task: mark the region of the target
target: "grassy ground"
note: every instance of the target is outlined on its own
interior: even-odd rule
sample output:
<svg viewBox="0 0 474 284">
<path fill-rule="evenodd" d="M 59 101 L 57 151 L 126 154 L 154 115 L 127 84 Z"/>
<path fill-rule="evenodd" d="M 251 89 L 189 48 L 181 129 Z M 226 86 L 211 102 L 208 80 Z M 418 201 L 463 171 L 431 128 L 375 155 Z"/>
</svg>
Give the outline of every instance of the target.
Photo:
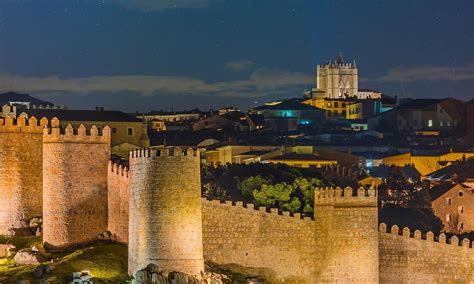
<svg viewBox="0 0 474 284">
<path fill-rule="evenodd" d="M 73 272 L 86 270 L 90 271 L 95 283 L 107 282 L 114 283 L 123 283 L 129 279 L 127 272 L 127 249 L 125 245 L 119 244 L 101 244 L 70 251 L 52 254 L 52 262 L 45 263 L 54 266 L 55 268 L 50 276 L 55 276 L 58 282 L 63 283 L 70 278 Z M 9 280 L 24 279 L 34 279 L 32 273 L 35 269 L 35 265 L 17 265 L 12 258 L 0 258 L 0 278 L 7 276 Z M 8 242 L 15 245 L 17 249 L 28 248 L 37 243 L 41 243 L 41 239 L 36 237 L 17 238 L 10 240 L 0 236 L 0 243 L 4 243 Z"/>
</svg>

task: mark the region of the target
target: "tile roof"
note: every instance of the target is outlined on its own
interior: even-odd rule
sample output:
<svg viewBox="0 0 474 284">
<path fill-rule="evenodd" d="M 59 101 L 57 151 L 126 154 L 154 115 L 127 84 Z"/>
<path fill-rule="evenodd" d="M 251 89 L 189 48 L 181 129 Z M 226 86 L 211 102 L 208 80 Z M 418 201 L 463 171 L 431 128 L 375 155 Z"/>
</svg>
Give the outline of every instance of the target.
<svg viewBox="0 0 474 284">
<path fill-rule="evenodd" d="M 34 116 L 38 118 L 45 117 L 49 119 L 56 117 L 60 120 L 69 121 L 104 121 L 127 122 L 141 122 L 142 120 L 132 116 L 120 111 L 109 111 L 87 110 L 65 110 L 53 109 L 49 110 L 45 109 L 28 109 L 26 110 L 22 111 L 30 116 Z"/>
<path fill-rule="evenodd" d="M 316 161 L 328 161 L 332 159 L 327 159 L 311 154 L 304 154 L 292 153 L 289 153 L 271 158 L 270 160 L 297 160 Z"/>
</svg>

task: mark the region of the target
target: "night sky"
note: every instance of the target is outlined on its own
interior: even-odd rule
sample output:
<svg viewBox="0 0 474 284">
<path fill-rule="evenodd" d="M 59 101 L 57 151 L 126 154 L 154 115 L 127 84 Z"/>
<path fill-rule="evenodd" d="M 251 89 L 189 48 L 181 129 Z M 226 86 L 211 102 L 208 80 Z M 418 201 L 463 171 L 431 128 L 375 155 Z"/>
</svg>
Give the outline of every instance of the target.
<svg viewBox="0 0 474 284">
<path fill-rule="evenodd" d="M 349 1 L 335 0 L 319 1 L 239 0 L 233 1 L 209 0 L 0 0 L 0 91 L 25 92 L 37 97 L 74 108 L 92 108 L 98 105 L 128 111 L 171 110 L 198 108 L 205 109 L 234 105 L 244 110 L 248 107 L 278 98 L 300 97 L 304 89 L 314 87 L 315 65 L 335 59 L 338 52 L 342 51 L 347 62 L 356 60 L 359 70 L 360 88 L 376 89 L 393 96 L 427 98 L 455 97 L 466 100 L 474 97 L 474 1 Z"/>
</svg>

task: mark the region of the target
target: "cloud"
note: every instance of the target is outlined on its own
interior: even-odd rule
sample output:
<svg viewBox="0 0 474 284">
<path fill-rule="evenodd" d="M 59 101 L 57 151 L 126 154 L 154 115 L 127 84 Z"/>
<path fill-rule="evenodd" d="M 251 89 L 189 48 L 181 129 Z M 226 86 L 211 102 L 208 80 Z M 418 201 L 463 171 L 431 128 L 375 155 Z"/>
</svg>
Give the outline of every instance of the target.
<svg viewBox="0 0 474 284">
<path fill-rule="evenodd" d="M 379 77 L 374 79 L 374 81 L 383 82 L 401 82 L 399 81 L 408 82 L 422 81 L 443 80 L 474 80 L 474 63 L 467 65 L 458 67 L 434 66 L 403 67 L 399 67 L 395 68 L 389 70 L 386 75 Z"/>
<path fill-rule="evenodd" d="M 181 8 L 195 9 L 206 8 L 212 0 L 109 0 L 109 2 L 116 3 L 130 9 L 136 10 L 144 12 L 155 12 L 164 10 L 168 9 Z"/>
<path fill-rule="evenodd" d="M 226 63 L 225 66 L 230 69 L 236 70 L 238 71 L 247 69 L 255 65 L 255 62 L 250 60 L 238 60 L 236 61 L 231 61 Z"/>
<path fill-rule="evenodd" d="M 204 95 L 248 97 L 256 97 L 286 90 L 302 89 L 305 85 L 312 84 L 313 77 L 302 73 L 262 68 L 258 68 L 246 80 L 224 81 L 211 83 L 197 78 L 176 76 L 119 75 L 115 76 L 101 76 L 62 78 L 58 76 L 34 77 L 6 74 L 0 74 L 0 92 L 14 90 L 18 92 L 35 93 L 59 93 L 82 94 L 106 92 L 106 93 L 129 92 L 139 93 L 146 96 L 152 95 L 156 93 L 169 94 Z"/>
</svg>

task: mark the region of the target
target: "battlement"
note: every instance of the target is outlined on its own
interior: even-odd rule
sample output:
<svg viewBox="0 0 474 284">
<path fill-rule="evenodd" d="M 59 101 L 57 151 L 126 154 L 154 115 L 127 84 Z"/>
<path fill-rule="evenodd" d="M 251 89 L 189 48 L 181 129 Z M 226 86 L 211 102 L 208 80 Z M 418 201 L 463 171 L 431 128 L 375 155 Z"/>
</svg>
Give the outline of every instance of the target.
<svg viewBox="0 0 474 284">
<path fill-rule="evenodd" d="M 256 214 L 263 213 L 271 215 L 283 217 L 287 217 L 293 219 L 297 219 L 303 221 L 315 221 L 310 217 L 306 217 L 308 216 L 302 217 L 301 213 L 292 213 L 288 211 L 281 211 L 277 208 L 260 207 L 250 203 L 243 204 L 245 203 L 241 201 L 232 202 L 234 201 L 227 201 L 223 202 L 220 200 L 210 200 L 206 198 L 201 198 L 202 203 L 206 203 L 213 204 L 230 208 L 242 208 L 248 210 L 249 213 L 254 213 Z"/>
<path fill-rule="evenodd" d="M 334 67 L 343 67 L 352 68 L 356 68 L 356 65 L 352 63 L 344 63 L 340 64 L 334 63 L 330 63 L 326 64 L 319 64 L 317 65 L 317 69 L 329 68 Z"/>
<path fill-rule="evenodd" d="M 166 147 L 168 148 L 157 149 L 153 149 L 147 148 L 132 150 L 129 155 L 129 159 L 151 158 L 160 157 L 172 157 L 187 156 L 191 156 L 199 158 L 200 154 L 199 150 L 197 149 L 188 148 L 184 149 L 180 147 Z"/>
<path fill-rule="evenodd" d="M 49 124 L 49 120 L 44 117 L 39 120 L 33 116 L 28 119 L 22 116 L 21 116 L 16 119 L 10 116 L 5 117 L 7 118 L 0 118 L 0 133 L 37 133 L 39 134 L 43 132 L 43 128 Z"/>
<path fill-rule="evenodd" d="M 66 142 L 71 143 L 76 143 L 103 144 L 110 143 L 110 128 L 107 126 L 100 128 L 94 125 L 88 129 L 82 124 L 75 130 L 70 123 L 64 128 L 59 127 L 59 121 L 54 117 L 51 121 L 51 127 L 45 127 L 43 130 L 43 136 L 44 142 L 51 143 L 62 143 Z"/>
<path fill-rule="evenodd" d="M 109 161 L 108 166 L 108 171 L 115 175 L 128 179 L 129 175 L 128 176 L 129 171 L 128 167 L 119 163 L 116 163 L 112 161 Z"/>
<path fill-rule="evenodd" d="M 343 188 L 337 187 L 328 187 L 324 188 L 315 188 L 315 206 L 323 206 L 327 205 L 340 206 L 377 206 L 377 190 L 373 188 L 368 188 L 360 187 L 355 190 L 350 187 Z"/>
<path fill-rule="evenodd" d="M 403 237 L 409 239 L 420 240 L 424 240 L 434 242 L 438 242 L 439 244 L 450 245 L 454 247 L 463 247 L 469 249 L 473 248 L 471 245 L 471 240 L 464 238 L 461 242 L 457 236 L 452 236 L 449 240 L 443 232 L 439 236 L 435 236 L 433 232 L 430 231 L 425 234 L 418 230 L 411 232 L 408 227 L 403 228 L 401 232 L 400 229 L 397 225 L 393 225 L 392 227 L 387 229 L 387 225 L 384 223 L 379 223 L 379 232 L 393 235 Z"/>
</svg>

